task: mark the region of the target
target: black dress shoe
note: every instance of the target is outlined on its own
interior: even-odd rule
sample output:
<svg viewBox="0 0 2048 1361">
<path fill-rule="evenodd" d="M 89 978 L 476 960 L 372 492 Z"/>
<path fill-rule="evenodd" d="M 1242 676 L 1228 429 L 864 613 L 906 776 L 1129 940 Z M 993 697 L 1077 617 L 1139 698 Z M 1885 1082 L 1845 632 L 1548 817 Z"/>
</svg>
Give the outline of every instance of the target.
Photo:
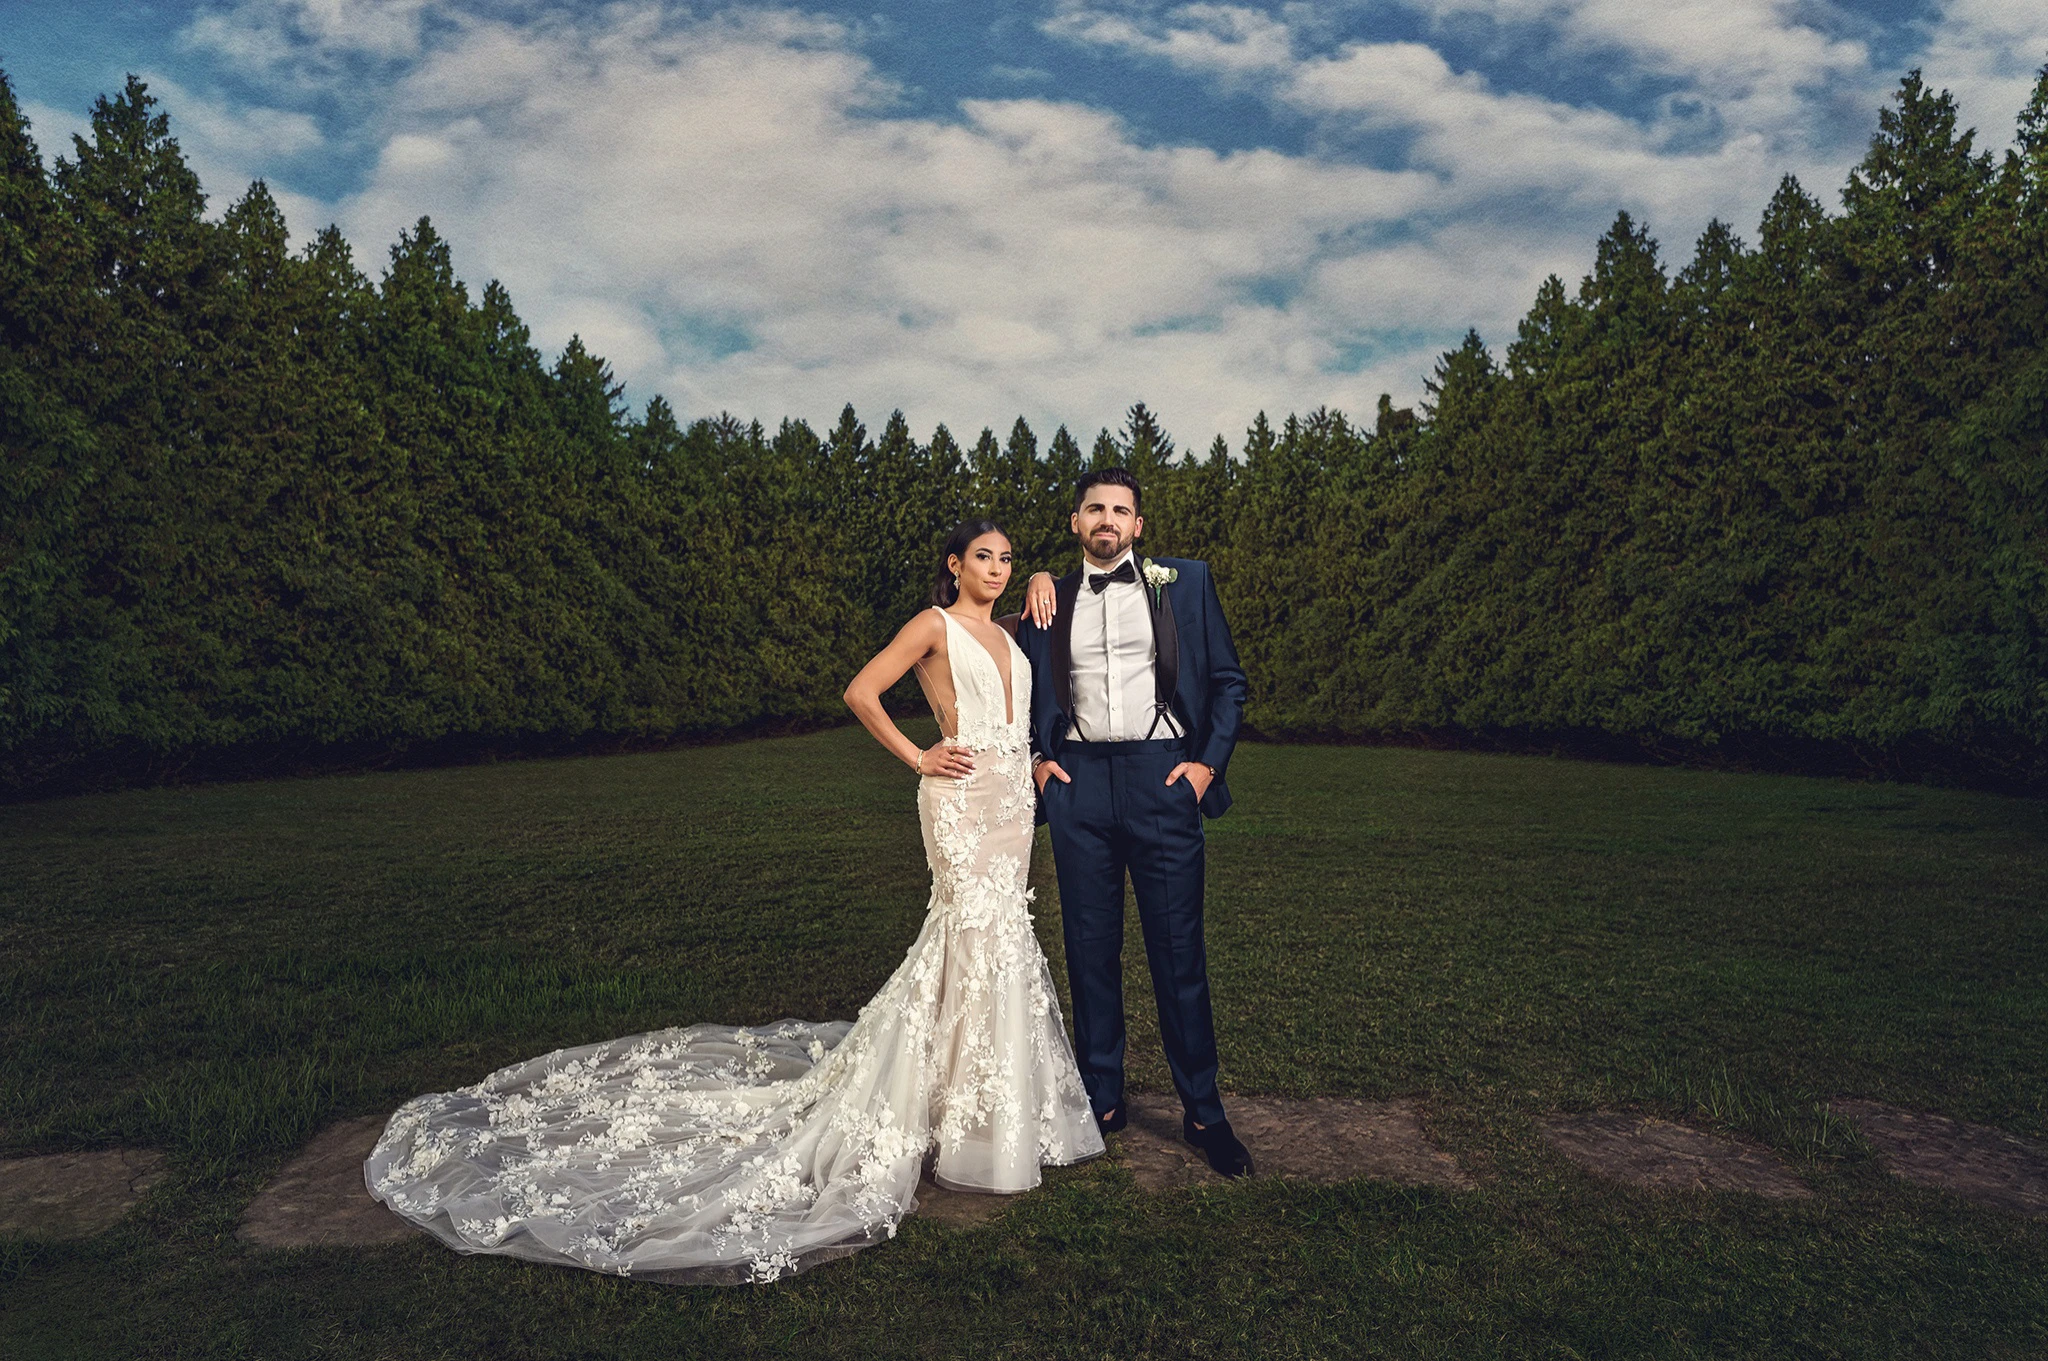
<svg viewBox="0 0 2048 1361">
<path fill-rule="evenodd" d="M 1205 1128 L 1197 1128 L 1191 1117 L 1184 1117 L 1184 1138 L 1190 1144 L 1203 1151 L 1212 1169 L 1226 1178 L 1250 1176 L 1254 1170 L 1251 1156 L 1243 1144 L 1234 1134 L 1227 1120 L 1217 1122 Z"/>
<path fill-rule="evenodd" d="M 1121 1104 L 1108 1116 L 1097 1114 L 1095 1118 L 1100 1132 L 1105 1135 L 1123 1130 L 1127 1124 L 1127 1108 Z"/>
</svg>

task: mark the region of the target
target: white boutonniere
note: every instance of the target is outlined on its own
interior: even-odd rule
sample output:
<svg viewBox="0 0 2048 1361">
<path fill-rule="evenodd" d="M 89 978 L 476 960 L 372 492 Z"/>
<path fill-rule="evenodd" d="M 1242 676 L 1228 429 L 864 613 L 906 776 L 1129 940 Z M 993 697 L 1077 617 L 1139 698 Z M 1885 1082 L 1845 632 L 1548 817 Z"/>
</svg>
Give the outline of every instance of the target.
<svg viewBox="0 0 2048 1361">
<path fill-rule="evenodd" d="M 1142 560 L 1142 574 L 1145 581 L 1156 593 L 1166 584 L 1177 580 L 1178 574 L 1177 569 L 1161 566 L 1148 557 Z"/>
</svg>

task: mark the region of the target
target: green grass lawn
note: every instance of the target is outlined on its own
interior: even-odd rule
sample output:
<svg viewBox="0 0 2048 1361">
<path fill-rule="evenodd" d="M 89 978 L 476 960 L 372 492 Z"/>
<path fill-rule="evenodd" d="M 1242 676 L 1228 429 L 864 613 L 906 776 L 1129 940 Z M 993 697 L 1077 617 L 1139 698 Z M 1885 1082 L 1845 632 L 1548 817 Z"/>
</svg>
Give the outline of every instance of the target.
<svg viewBox="0 0 2048 1361">
<path fill-rule="evenodd" d="M 1818 1099 L 1861 1094 L 2048 1137 L 2048 805 L 1970 792 L 1392 749 L 1250 746 L 1231 769 L 1237 809 L 1210 827 L 1209 939 L 1225 1087 L 1244 1092 L 1421 1097 L 1434 1135 L 1482 1181 L 1473 1193 L 1262 1182 L 1152 1197 L 1109 1162 L 1060 1172 L 985 1229 L 956 1234 L 913 1219 L 895 1241 L 767 1289 L 674 1288 L 453 1254 L 424 1239 L 384 1250 L 263 1252 L 235 1240 L 235 1220 L 272 1170 L 328 1119 L 374 1112 L 554 1047 L 695 1020 L 851 1017 L 913 937 L 928 892 L 909 777 L 856 729 L 667 753 L 123 793 L 0 808 L 0 1145 L 16 1153 L 127 1143 L 169 1150 L 176 1170 L 122 1226 L 91 1242 L 0 1244 L 0 1357 L 1110 1356 L 2033 1357 L 2048 1355 L 2048 1228 L 1890 1181 Z M 1537 1116 L 1622 1102 L 1744 1132 L 1779 1148 L 1818 1192 L 1809 1202 L 1637 1193 L 1588 1179 L 1536 1140 Z M 1132 919 L 1133 1082 L 1167 1087 Z M 1040 935 L 1060 976 L 1057 894 L 1042 833 L 1036 874 Z"/>
</svg>

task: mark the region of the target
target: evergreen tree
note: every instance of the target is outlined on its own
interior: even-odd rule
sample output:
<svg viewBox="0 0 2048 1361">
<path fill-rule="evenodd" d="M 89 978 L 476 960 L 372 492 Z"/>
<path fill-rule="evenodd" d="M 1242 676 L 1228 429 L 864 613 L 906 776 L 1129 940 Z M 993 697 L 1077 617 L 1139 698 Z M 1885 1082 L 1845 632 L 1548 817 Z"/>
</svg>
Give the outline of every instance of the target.
<svg viewBox="0 0 2048 1361">
<path fill-rule="evenodd" d="M 106 295 L 92 284 L 84 242 L 52 189 L 10 81 L 0 72 L 0 464 L 7 474 L 0 478 L 0 781 L 27 785 L 69 748 L 91 747 L 102 729 L 125 723 L 120 696 L 124 657 L 106 601 L 89 592 L 77 551 L 97 510 L 94 484 L 105 473 L 105 449 L 94 417 L 103 378 L 91 338 L 113 329 Z"/>
<path fill-rule="evenodd" d="M 1100 429 L 1089 454 L 1087 468 L 1091 471 L 1109 467 L 1121 466 L 1125 457 L 1125 452 L 1115 437 L 1105 426 Z"/>
<path fill-rule="evenodd" d="M 1130 465 L 1146 487 L 1147 551 L 1208 559 L 1252 679 L 1249 723 L 1260 733 L 1586 742 L 2048 787 L 2048 225 L 2048 70 L 2001 162 L 1977 153 L 1948 96 L 1905 78 L 1833 215 L 1789 177 L 1764 210 L 1754 249 L 1716 221 L 1673 276 L 1644 226 L 1618 216 L 1576 290 L 1548 278 L 1500 359 L 1472 332 L 1434 364 L 1419 412 L 1381 396 L 1368 428 L 1331 409 L 1252 422 L 1237 459 L 1220 435 L 1197 460 L 1139 403 L 1085 455 L 1064 426 L 1043 447 L 1024 419 L 963 449 L 943 425 L 920 447 L 897 411 L 873 441 L 850 405 L 824 439 L 801 421 L 682 420 L 658 397 L 630 416 L 612 369 L 576 339 L 546 362 L 499 284 L 472 300 L 431 222 L 403 233 L 374 284 L 332 227 L 293 255 L 278 204 L 259 182 L 217 218 L 141 82 L 94 106 L 92 133 L 46 171 L 8 82 L 0 75 L 0 784 L 18 792 L 332 753 L 374 756 L 643 740 L 840 718 L 843 680 L 922 603 L 944 534 L 973 513 L 1006 524 L 1024 577 L 1072 568 L 1071 493 L 1084 466 Z"/>
<path fill-rule="evenodd" d="M 1057 576 L 1078 567 L 1078 545 L 1071 528 L 1074 499 L 1079 479 L 1084 469 L 1084 458 L 1076 441 L 1063 423 L 1056 431 L 1047 448 L 1045 479 L 1052 498 L 1051 518 L 1053 526 L 1049 532 L 1046 569 Z"/>
<path fill-rule="evenodd" d="M 107 301 L 92 332 L 77 336 L 94 354 L 90 411 L 101 456 L 86 485 L 76 552 L 79 572 L 121 665 L 116 687 L 124 702 L 105 711 L 101 740 L 154 752 L 216 743 L 233 735 L 208 720 L 232 657 L 220 653 L 219 639 L 198 635 L 185 605 L 211 588 L 193 538 L 214 515 L 207 498 L 221 488 L 200 438 L 191 376 L 203 363 L 214 259 L 201 188 L 143 83 L 131 76 L 120 96 L 95 101 L 91 138 L 73 137 L 74 158 L 53 163 L 50 180 L 85 253 L 85 281 Z"/>
<path fill-rule="evenodd" d="M 1142 482 L 1171 465 L 1174 459 L 1174 442 L 1160 426 L 1155 415 L 1140 401 L 1129 408 L 1122 437 L 1117 441 L 1124 464 Z"/>
<path fill-rule="evenodd" d="M 602 462 L 623 433 L 626 411 L 623 400 L 624 384 L 617 381 L 608 363 L 588 352 L 579 336 L 572 336 L 553 369 L 555 421 L 565 438 L 564 449 L 574 461 L 585 463 Z M 495 312 L 495 296 L 503 296 L 494 281 L 486 295 L 485 313 Z"/>
</svg>

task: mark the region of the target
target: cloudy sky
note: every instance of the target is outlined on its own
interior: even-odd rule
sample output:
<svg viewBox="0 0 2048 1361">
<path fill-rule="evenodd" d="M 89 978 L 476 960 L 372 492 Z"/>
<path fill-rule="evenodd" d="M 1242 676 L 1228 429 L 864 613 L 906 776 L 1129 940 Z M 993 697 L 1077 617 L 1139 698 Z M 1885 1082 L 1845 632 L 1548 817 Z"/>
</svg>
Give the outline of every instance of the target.
<svg viewBox="0 0 2048 1361">
<path fill-rule="evenodd" d="M 1223 431 L 1235 446 L 1250 416 L 1330 405 L 1365 414 L 1383 389 L 1412 401 L 1435 354 L 1475 325 L 1499 350 L 1546 273 L 1578 279 L 1617 209 L 1645 220 L 1679 262 L 1710 217 L 1749 233 L 1779 176 L 1790 171 L 1831 202 L 1874 127 L 1875 110 L 1909 67 L 1955 92 L 1982 145 L 2003 146 L 2048 48 L 2048 0 L 1324 0 L 1273 5 L 1087 0 L 886 0 L 797 6 L 478 0 L 0 0 L 0 54 L 48 156 L 66 152 L 93 99 L 136 71 L 164 102 L 219 211 L 259 175 L 274 187 L 299 235 L 335 221 L 374 275 L 399 231 L 425 213 L 453 240 L 458 270 L 475 286 L 496 276 L 550 351 L 578 332 L 628 380 L 631 400 L 664 393 L 682 413 L 830 419 L 850 399 L 872 423 L 901 406 L 917 429 L 1068 423 L 1083 439 L 1143 399 L 1188 446 Z"/>
</svg>

